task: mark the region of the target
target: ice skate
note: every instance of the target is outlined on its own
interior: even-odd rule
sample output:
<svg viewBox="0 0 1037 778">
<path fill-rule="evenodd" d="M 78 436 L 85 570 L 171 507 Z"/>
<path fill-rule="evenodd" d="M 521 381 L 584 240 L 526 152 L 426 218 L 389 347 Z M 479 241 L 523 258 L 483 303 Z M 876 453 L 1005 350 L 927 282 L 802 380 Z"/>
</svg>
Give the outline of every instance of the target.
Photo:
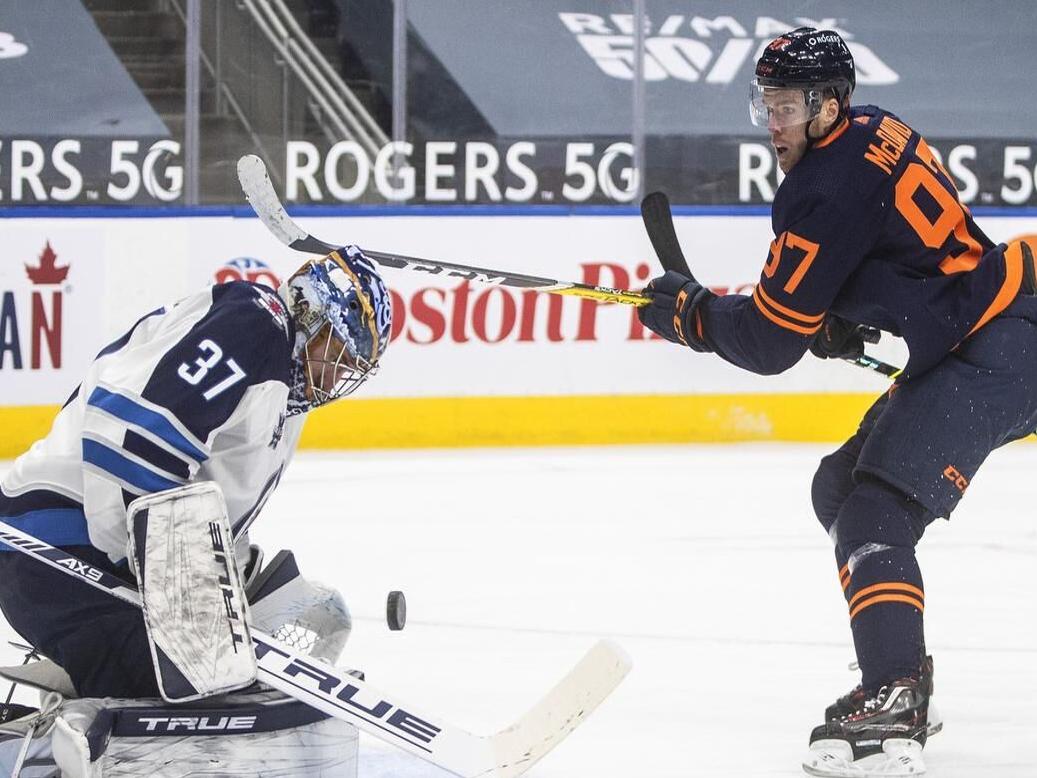
<svg viewBox="0 0 1037 778">
<path fill-rule="evenodd" d="M 848 699 L 861 700 L 856 708 L 815 728 L 810 737 L 810 752 L 802 767 L 808 774 L 836 778 L 899 778 L 922 775 L 926 772 L 921 752 L 928 734 L 928 686 L 921 678 L 909 678 L 896 681 L 883 688 L 873 697 L 855 691 L 837 701 L 836 706 Z"/>
<path fill-rule="evenodd" d="M 920 678 L 925 692 L 929 699 L 927 715 L 927 737 L 931 737 L 943 730 L 943 720 L 932 698 L 934 693 L 934 664 L 932 655 L 926 655 L 920 670 Z M 862 687 L 859 683 L 854 689 L 839 698 L 826 708 L 824 720 L 828 721 L 840 718 L 851 713 L 863 705 L 867 697 Z M 855 662 L 850 669 L 858 669 Z"/>
</svg>

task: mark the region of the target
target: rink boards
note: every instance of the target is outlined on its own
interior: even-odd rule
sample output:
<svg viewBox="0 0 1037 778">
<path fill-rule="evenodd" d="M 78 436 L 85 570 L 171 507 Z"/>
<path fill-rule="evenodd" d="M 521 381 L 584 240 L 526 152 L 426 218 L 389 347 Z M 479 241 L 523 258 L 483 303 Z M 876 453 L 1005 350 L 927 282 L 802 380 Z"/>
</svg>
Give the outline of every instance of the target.
<svg viewBox="0 0 1037 778">
<path fill-rule="evenodd" d="M 527 292 L 412 271 L 386 269 L 384 276 L 394 301 L 393 341 L 380 371 L 355 397 L 317 412 L 304 431 L 302 446 L 322 448 L 764 440 L 836 440 L 851 432 L 860 413 L 887 384 L 886 379 L 851 365 L 807 358 L 782 376 L 759 378 L 717 359 L 665 343 L 641 328 L 631 307 Z M 53 218 L 45 212 L 4 220 L 5 261 L 0 264 L 0 421 L 4 430 L 0 456 L 13 457 L 43 433 L 97 351 L 124 332 L 142 314 L 217 281 L 241 277 L 276 285 L 305 258 L 274 240 L 256 219 L 246 214 L 165 216 L 159 211 L 131 211 L 117 219 L 100 210 L 77 218 Z M 416 210 L 423 215 L 379 215 L 357 208 L 346 215 L 299 215 L 301 225 L 325 240 L 472 265 L 621 288 L 639 288 L 660 271 L 638 217 L 632 211 L 491 215 L 478 211 Z M 677 216 L 677 234 L 699 279 L 719 292 L 750 292 L 767 257 L 771 233 L 767 215 L 713 213 Z M 995 241 L 1037 231 L 1037 216 L 1011 217 L 979 216 L 979 223 Z M 893 342 L 870 347 L 870 353 L 897 364 L 907 357 L 902 344 Z"/>
</svg>

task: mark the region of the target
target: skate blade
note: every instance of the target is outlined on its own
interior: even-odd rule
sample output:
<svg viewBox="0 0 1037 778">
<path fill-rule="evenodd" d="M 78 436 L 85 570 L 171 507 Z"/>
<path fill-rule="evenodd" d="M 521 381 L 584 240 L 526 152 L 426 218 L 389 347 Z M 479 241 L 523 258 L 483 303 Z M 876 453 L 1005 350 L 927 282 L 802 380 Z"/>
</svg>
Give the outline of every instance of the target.
<svg viewBox="0 0 1037 778">
<path fill-rule="evenodd" d="M 931 737 L 943 730 L 943 721 L 942 717 L 934 704 L 930 700 L 928 711 L 927 737 Z"/>
<path fill-rule="evenodd" d="M 817 741 L 811 745 L 810 753 L 802 766 L 807 774 L 824 778 L 912 778 L 926 774 L 926 770 L 922 756 L 922 747 L 917 741 L 906 739 L 889 739 L 883 743 L 883 752 L 855 760 L 849 743 L 841 740 L 831 739 Z"/>
</svg>

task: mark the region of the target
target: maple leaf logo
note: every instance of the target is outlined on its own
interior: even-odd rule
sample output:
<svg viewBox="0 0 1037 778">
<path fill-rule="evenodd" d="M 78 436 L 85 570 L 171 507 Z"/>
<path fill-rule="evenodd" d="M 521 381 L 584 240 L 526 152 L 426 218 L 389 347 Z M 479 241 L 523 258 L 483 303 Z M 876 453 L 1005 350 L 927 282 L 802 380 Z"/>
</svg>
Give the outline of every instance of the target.
<svg viewBox="0 0 1037 778">
<path fill-rule="evenodd" d="M 59 284 L 65 280 L 71 265 L 58 266 L 56 262 L 57 256 L 47 240 L 44 249 L 39 258 L 39 265 L 35 267 L 25 264 L 27 275 L 34 284 Z"/>
</svg>

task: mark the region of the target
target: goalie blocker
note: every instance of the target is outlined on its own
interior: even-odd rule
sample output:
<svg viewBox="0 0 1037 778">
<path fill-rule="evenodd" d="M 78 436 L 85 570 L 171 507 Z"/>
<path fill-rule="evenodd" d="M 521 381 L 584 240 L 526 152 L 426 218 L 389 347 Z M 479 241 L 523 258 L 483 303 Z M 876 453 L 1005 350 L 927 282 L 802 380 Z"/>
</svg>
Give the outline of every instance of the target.
<svg viewBox="0 0 1037 778">
<path fill-rule="evenodd" d="M 222 493 L 214 482 L 201 482 L 140 497 L 128 506 L 129 557 L 134 563 L 147 633 L 160 694 L 167 702 L 188 702 L 244 688 L 256 681 L 257 669 L 248 623 L 248 606 L 232 548 L 233 538 Z"/>
</svg>

